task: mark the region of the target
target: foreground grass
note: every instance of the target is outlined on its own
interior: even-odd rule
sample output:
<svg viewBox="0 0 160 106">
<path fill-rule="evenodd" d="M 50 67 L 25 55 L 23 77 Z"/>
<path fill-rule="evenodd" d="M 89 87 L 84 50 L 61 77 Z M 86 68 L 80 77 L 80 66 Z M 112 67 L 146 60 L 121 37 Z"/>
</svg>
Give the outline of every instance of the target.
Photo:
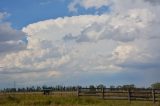
<svg viewBox="0 0 160 106">
<path fill-rule="evenodd" d="M 132 101 L 131 103 L 126 100 L 104 100 L 94 97 L 81 97 L 79 98 L 73 95 L 49 95 L 35 94 L 3 94 L 1 95 L 0 96 L 0 106 L 160 106 L 160 101 L 159 101 L 154 104 L 153 105 L 152 101 Z"/>
</svg>

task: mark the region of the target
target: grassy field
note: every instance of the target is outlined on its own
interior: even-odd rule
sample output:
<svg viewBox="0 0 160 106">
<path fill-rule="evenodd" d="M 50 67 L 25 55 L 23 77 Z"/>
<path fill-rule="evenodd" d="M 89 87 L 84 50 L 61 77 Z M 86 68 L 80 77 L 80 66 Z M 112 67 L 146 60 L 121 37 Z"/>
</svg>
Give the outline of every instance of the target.
<svg viewBox="0 0 160 106">
<path fill-rule="evenodd" d="M 154 105 L 152 101 L 132 101 L 131 103 L 126 100 L 103 100 L 99 98 L 93 97 L 80 97 L 78 98 L 75 94 L 71 93 L 59 93 L 52 95 L 44 95 L 41 93 L 21 93 L 17 94 L 0 94 L 0 106 L 160 106 L 160 101 L 157 101 Z"/>
</svg>

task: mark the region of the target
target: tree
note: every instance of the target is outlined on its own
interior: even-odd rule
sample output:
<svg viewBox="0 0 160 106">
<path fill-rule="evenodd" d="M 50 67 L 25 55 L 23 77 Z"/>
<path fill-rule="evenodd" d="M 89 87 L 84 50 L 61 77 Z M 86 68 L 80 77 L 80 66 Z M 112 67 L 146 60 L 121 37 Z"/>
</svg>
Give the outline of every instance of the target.
<svg viewBox="0 0 160 106">
<path fill-rule="evenodd" d="M 113 85 L 111 85 L 110 88 L 113 89 L 116 87 Z"/>
<path fill-rule="evenodd" d="M 115 88 L 121 89 L 122 87 L 123 86 L 119 85 Z"/>
<path fill-rule="evenodd" d="M 94 85 L 90 85 L 89 88 L 90 92 L 92 92 L 96 91 L 96 89 Z"/>
<path fill-rule="evenodd" d="M 90 85 L 89 87 L 90 89 L 94 89 L 96 87 L 94 85 Z"/>
<path fill-rule="evenodd" d="M 158 82 L 153 84 L 150 86 L 154 89 L 160 89 L 160 83 Z"/>
<path fill-rule="evenodd" d="M 123 85 L 122 88 L 125 89 L 132 89 L 136 88 L 134 84 L 129 84 L 131 85 Z"/>
<path fill-rule="evenodd" d="M 101 84 L 100 84 L 96 87 L 98 88 L 102 88 L 100 89 L 105 88 L 106 88 L 105 85 Z"/>
</svg>

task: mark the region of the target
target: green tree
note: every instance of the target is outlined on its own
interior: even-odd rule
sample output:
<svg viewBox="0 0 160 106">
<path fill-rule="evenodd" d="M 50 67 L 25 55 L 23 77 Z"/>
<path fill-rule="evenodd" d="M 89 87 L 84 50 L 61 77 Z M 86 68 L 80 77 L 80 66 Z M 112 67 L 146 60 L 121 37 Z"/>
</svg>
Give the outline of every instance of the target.
<svg viewBox="0 0 160 106">
<path fill-rule="evenodd" d="M 95 92 L 96 90 L 95 86 L 94 85 L 90 85 L 89 88 L 90 93 L 91 92 Z"/>
<path fill-rule="evenodd" d="M 134 84 L 129 84 L 131 85 L 123 85 L 122 88 L 125 89 L 132 89 L 136 88 Z"/>
<path fill-rule="evenodd" d="M 113 85 L 111 85 L 110 88 L 113 89 L 116 87 Z"/>
<path fill-rule="evenodd" d="M 100 89 L 105 88 L 106 88 L 106 86 L 102 84 L 100 84 L 96 87 L 98 88 L 102 88 Z"/>
<path fill-rule="evenodd" d="M 158 82 L 153 84 L 150 86 L 154 89 L 160 89 L 160 83 Z"/>
</svg>

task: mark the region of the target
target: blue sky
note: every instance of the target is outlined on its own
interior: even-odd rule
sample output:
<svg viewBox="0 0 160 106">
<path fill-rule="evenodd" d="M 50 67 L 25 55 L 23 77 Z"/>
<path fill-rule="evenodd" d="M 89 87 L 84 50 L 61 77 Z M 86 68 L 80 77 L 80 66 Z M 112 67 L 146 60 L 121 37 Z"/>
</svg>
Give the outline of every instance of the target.
<svg viewBox="0 0 160 106">
<path fill-rule="evenodd" d="M 37 85 L 42 85 L 46 84 L 51 85 L 77 85 L 104 84 L 108 86 L 113 85 L 134 84 L 140 87 L 149 86 L 153 83 L 160 81 L 159 74 L 160 76 L 160 61 L 159 63 L 160 55 L 160 50 L 159 46 L 160 38 L 159 34 L 160 22 L 159 16 L 160 8 L 160 2 L 149 0 L 134 0 L 136 1 L 128 0 L 121 1 L 115 0 L 11 0 L 0 0 L 0 59 L 1 57 L 0 66 L 0 88 L 7 87 L 12 87 L 12 82 L 16 81 L 18 87 Z"/>
<path fill-rule="evenodd" d="M 31 23 L 33 23 L 44 20 L 50 19 L 54 19 L 60 17 L 70 16 L 84 14 L 96 14 L 94 8 L 87 9 L 87 10 L 83 8 L 80 5 L 79 8 L 78 13 L 74 13 L 69 11 L 68 8 L 68 6 L 71 1 L 72 0 L 13 0 L 15 1 L 7 0 L 1 0 L 0 3 L 0 9 L 2 12 L 4 11 L 10 14 L 10 15 L 6 20 L 11 22 L 13 27 L 17 29 L 20 29 L 25 26 Z M 109 8 L 104 6 L 99 9 L 99 13 L 97 14 L 100 14 L 107 10 L 109 10 Z"/>
<path fill-rule="evenodd" d="M 1 11 L 4 11 L 10 14 L 10 16 L 6 19 L 11 22 L 14 28 L 20 29 L 25 26 L 31 23 L 37 22 L 39 21 L 48 19 L 53 18 L 68 16 L 72 15 L 70 14 L 72 13 L 68 12 L 67 6 L 69 2 L 58 0 L 13 0 L 15 1 L 7 0 L 1 0 L 0 3 L 0 7 Z"/>
</svg>

